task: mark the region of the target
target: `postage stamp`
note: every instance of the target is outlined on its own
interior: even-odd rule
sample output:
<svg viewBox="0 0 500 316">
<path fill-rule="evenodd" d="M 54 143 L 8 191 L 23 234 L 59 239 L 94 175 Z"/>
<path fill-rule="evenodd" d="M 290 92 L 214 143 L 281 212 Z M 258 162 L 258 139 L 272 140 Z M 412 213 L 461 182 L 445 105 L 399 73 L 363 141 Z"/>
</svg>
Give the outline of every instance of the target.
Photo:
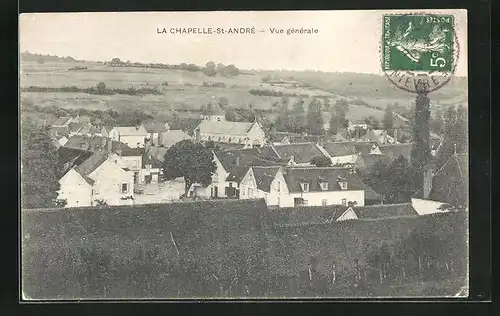
<svg viewBox="0 0 500 316">
<path fill-rule="evenodd" d="M 455 70 L 458 58 L 459 47 L 454 28 L 454 16 L 449 14 L 404 14 L 400 15 L 384 15 L 382 29 L 382 69 L 392 83 L 401 89 L 411 92 L 418 92 L 422 90 L 429 92 L 435 91 L 448 83 Z"/>
</svg>

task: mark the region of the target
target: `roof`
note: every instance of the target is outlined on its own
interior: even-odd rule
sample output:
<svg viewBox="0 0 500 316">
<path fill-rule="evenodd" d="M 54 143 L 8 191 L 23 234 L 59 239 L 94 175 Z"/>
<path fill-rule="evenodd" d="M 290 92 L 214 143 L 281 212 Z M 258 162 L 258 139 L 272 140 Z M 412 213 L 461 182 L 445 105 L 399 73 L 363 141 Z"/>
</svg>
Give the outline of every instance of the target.
<svg viewBox="0 0 500 316">
<path fill-rule="evenodd" d="M 295 163 L 308 163 L 314 158 L 320 156 L 327 156 L 317 147 L 316 143 L 310 142 L 308 143 L 301 143 L 281 145 L 276 145 L 270 146 L 272 151 L 275 151 L 269 156 L 279 158 L 289 158 L 293 156 Z"/>
<path fill-rule="evenodd" d="M 112 149 L 113 152 L 116 152 L 117 150 L 121 151 L 120 154 L 122 156 L 128 157 L 132 157 L 143 156 L 145 151 L 144 148 L 131 148 L 129 147 L 122 143 L 119 143 L 117 148 L 114 150 Z M 120 146 L 121 144 L 125 145 L 126 146 Z"/>
<path fill-rule="evenodd" d="M 158 161 L 162 162 L 164 161 L 164 157 L 168 149 L 163 147 L 151 146 L 147 151 L 146 155 L 151 156 L 158 160 Z"/>
<path fill-rule="evenodd" d="M 142 162 L 144 166 L 149 164 L 153 167 L 151 168 L 162 168 L 163 165 L 161 160 L 157 159 L 156 157 L 152 155 L 148 155 L 146 152 L 143 156 Z"/>
<path fill-rule="evenodd" d="M 217 158 L 221 163 L 226 171 L 230 172 L 234 167 L 241 166 L 248 166 L 256 159 L 261 157 L 261 153 L 258 148 L 249 148 L 247 149 L 228 150 L 220 151 L 214 151 Z"/>
<path fill-rule="evenodd" d="M 328 142 L 323 144 L 323 147 L 328 153 L 331 157 L 342 156 L 352 155 L 357 153 L 357 151 L 354 145 L 354 142 Z"/>
<path fill-rule="evenodd" d="M 179 142 L 183 140 L 191 139 L 194 138 L 190 136 L 185 132 L 181 130 L 169 130 L 167 131 L 162 133 L 161 140 L 161 144 L 165 147 L 170 147 Z"/>
<path fill-rule="evenodd" d="M 144 135 L 145 136 L 147 132 L 145 128 L 142 125 L 137 127 L 135 126 L 128 126 L 118 127 L 114 127 L 114 129 L 116 129 L 120 135 L 125 136 L 140 136 Z"/>
<path fill-rule="evenodd" d="M 412 206 L 411 203 L 404 203 L 402 204 L 389 204 L 375 205 L 355 207 L 353 209 L 358 219 L 363 220 L 372 220 L 393 218 L 410 217 L 415 217 L 419 216 L 419 215 Z"/>
<path fill-rule="evenodd" d="M 357 152 L 363 154 L 368 154 L 371 152 L 372 148 L 375 143 L 373 142 L 355 142 L 354 145 Z"/>
<path fill-rule="evenodd" d="M 211 120 L 202 120 L 198 126 L 200 133 L 207 133 L 225 135 L 246 136 L 248 132 L 254 123 L 246 122 L 217 121 Z"/>
<path fill-rule="evenodd" d="M 102 152 L 98 151 L 99 152 L 96 152 L 75 168 L 80 174 L 87 176 L 95 170 L 103 163 L 107 160 L 108 156 L 106 152 Z"/>
<path fill-rule="evenodd" d="M 230 173 L 229 174 L 226 179 L 226 181 L 230 181 L 240 183 L 241 181 L 247 173 L 250 167 L 248 166 L 237 166 L 232 168 Z"/>
<path fill-rule="evenodd" d="M 75 133 L 79 131 L 85 124 L 84 123 L 80 123 L 72 122 L 68 125 L 70 133 Z"/>
<path fill-rule="evenodd" d="M 270 186 L 272 182 L 275 178 L 277 173 L 280 169 L 280 167 L 278 166 L 265 167 L 261 166 L 254 166 L 252 168 L 255 179 L 257 186 L 258 189 L 266 192 L 270 192 Z"/>
<path fill-rule="evenodd" d="M 142 124 L 148 133 L 155 133 L 166 132 L 167 130 L 166 126 L 164 125 L 166 124 L 165 122 L 147 121 Z"/>
<path fill-rule="evenodd" d="M 468 197 L 468 190 L 469 176 L 468 171 L 469 167 L 467 154 L 453 154 L 450 158 L 435 174 L 433 178 L 431 191 L 430 191 L 428 199 L 436 201 L 445 202 L 454 205 L 466 205 Z"/>
<path fill-rule="evenodd" d="M 330 206 L 317 206 L 309 207 L 305 206 L 301 207 L 283 208 L 276 209 L 271 211 L 271 216 L 276 227 L 294 227 L 312 225 L 330 224 L 340 217 L 349 207 L 340 205 L 334 205 Z"/>
<path fill-rule="evenodd" d="M 215 151 L 216 150 L 238 150 L 245 149 L 246 145 L 247 144 L 230 143 L 226 143 L 213 141 Z M 206 141 L 205 144 L 207 143 Z"/>
<path fill-rule="evenodd" d="M 69 120 L 71 120 L 71 117 L 59 117 L 61 118 L 57 118 L 53 123 L 52 121 L 52 126 L 63 126 L 67 125 Z"/>
<path fill-rule="evenodd" d="M 65 174 L 69 169 L 82 163 L 91 156 L 93 155 L 93 152 L 91 151 L 63 146 L 60 146 L 57 150 L 58 166 L 63 167 L 67 167 L 60 171 Z"/>
<path fill-rule="evenodd" d="M 379 148 L 381 152 L 381 153 L 386 155 L 392 160 L 394 160 L 402 156 L 407 160 L 410 161 L 411 159 L 411 151 L 413 147 L 413 143 L 399 143 L 401 144 L 396 144 L 380 145 Z"/>
<path fill-rule="evenodd" d="M 372 154 L 360 154 L 362 155 L 358 155 L 358 159 L 355 164 L 356 164 L 357 168 L 370 171 L 375 165 L 378 161 L 386 165 L 391 165 L 392 161 L 390 157 L 386 155 Z"/>
<path fill-rule="evenodd" d="M 193 132 L 200 123 L 203 120 L 199 118 L 182 118 L 168 121 L 171 130 L 182 130 L 186 132 L 192 136 Z"/>
<path fill-rule="evenodd" d="M 347 180 L 347 190 L 364 190 L 367 188 L 356 173 L 351 172 L 350 168 L 326 167 L 308 167 L 306 168 L 285 168 L 284 176 L 288 189 L 290 193 L 298 193 L 303 192 L 301 183 L 309 183 L 309 192 L 336 191 L 340 191 L 341 188 L 338 182 L 339 177 Z M 320 185 L 320 182 L 327 182 L 328 186 L 326 190 L 323 190 Z"/>
</svg>

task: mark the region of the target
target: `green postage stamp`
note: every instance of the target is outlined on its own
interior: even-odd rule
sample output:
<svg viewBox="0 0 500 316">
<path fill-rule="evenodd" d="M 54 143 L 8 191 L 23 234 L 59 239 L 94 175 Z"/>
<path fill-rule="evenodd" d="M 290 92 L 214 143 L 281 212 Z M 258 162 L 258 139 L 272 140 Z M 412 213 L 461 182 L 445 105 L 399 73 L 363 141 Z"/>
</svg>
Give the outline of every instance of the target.
<svg viewBox="0 0 500 316">
<path fill-rule="evenodd" d="M 454 15 L 412 14 L 410 15 L 402 14 L 400 15 L 383 15 L 382 50 L 382 69 L 385 71 L 416 71 L 431 72 L 435 71 L 444 72 L 452 72 L 455 63 L 454 56 L 454 41 L 455 37 L 454 30 Z"/>
</svg>

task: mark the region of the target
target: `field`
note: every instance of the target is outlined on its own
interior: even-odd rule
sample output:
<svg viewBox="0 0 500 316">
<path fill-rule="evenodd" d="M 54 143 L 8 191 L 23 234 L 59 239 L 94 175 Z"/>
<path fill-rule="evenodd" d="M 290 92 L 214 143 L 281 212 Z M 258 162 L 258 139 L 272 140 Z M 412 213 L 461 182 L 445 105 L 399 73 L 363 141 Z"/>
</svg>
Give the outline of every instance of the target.
<svg viewBox="0 0 500 316">
<path fill-rule="evenodd" d="M 97 83 L 104 82 L 108 88 L 116 89 L 141 88 L 157 88 L 164 94 L 139 96 L 119 95 L 93 95 L 82 93 L 63 92 L 59 93 L 49 92 L 21 92 L 21 102 L 29 102 L 36 105 L 49 106 L 54 105 L 65 108 L 110 109 L 117 110 L 135 108 L 146 112 L 163 114 L 171 110 L 189 110 L 198 111 L 214 98 L 227 97 L 230 106 L 237 108 L 245 108 L 250 106 L 255 109 L 271 110 L 274 102 L 280 102 L 281 97 L 252 95 L 248 90 L 268 90 L 299 95 L 307 95 L 305 106 L 306 111 L 311 97 L 329 98 L 332 105 L 339 97 L 349 100 L 360 99 L 370 104 L 371 108 L 363 106 L 351 106 L 346 118 L 361 120 L 371 115 L 380 120 L 383 116 L 383 110 L 387 105 L 395 102 L 409 107 L 414 97 L 393 87 L 381 76 L 355 74 L 336 74 L 276 71 L 271 73 L 275 76 L 292 76 L 298 85 L 294 86 L 277 83 L 266 83 L 261 80 L 270 72 L 254 72 L 250 74 L 243 74 L 233 77 L 208 77 L 204 73 L 180 70 L 128 67 L 109 67 L 93 62 L 48 62 L 41 64 L 34 62 L 21 62 L 20 84 L 22 88 L 32 86 L 58 88 L 72 86 L 83 88 L 95 87 Z M 432 104 L 454 104 L 468 100 L 462 83 L 458 83 L 436 94 Z M 87 68 L 82 70 L 68 70 L 74 66 Z M 225 85 L 221 87 L 209 86 L 214 83 Z M 290 102 L 292 105 L 296 98 L 291 96 Z"/>
<path fill-rule="evenodd" d="M 466 270 L 466 216 L 462 213 L 439 214 L 410 219 L 399 219 L 376 221 L 352 221 L 323 225 L 312 225 L 295 228 L 275 229 L 264 200 L 215 201 L 121 207 L 39 210 L 23 210 L 22 215 L 22 283 L 24 295 L 36 299 L 113 298 L 148 298 L 231 297 L 280 297 L 284 296 L 305 297 L 323 295 L 332 297 L 454 295 L 464 286 Z M 381 245 L 386 245 L 389 256 L 383 282 L 379 282 L 377 258 L 382 258 Z M 307 264 L 314 256 L 317 260 L 313 284 L 307 282 Z M 332 259 L 337 262 L 337 281 L 334 286 L 329 281 Z M 365 279 L 361 282 L 354 280 L 357 258 Z M 400 267 L 406 267 L 406 276 L 400 277 Z M 420 260 L 424 267 L 419 270 Z"/>
</svg>

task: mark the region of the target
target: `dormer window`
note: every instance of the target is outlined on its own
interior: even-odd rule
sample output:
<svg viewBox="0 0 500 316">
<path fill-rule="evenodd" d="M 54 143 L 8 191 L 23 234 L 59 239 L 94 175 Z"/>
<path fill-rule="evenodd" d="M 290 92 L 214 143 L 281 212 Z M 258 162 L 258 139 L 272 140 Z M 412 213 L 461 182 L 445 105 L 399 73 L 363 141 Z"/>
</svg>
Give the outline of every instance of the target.
<svg viewBox="0 0 500 316">
<path fill-rule="evenodd" d="M 328 190 L 328 182 L 322 182 L 324 181 L 320 182 L 319 182 L 321 189 L 324 191 Z"/>
<path fill-rule="evenodd" d="M 309 192 L 309 183 L 301 183 L 301 185 L 303 192 Z"/>
<path fill-rule="evenodd" d="M 339 185 L 342 190 L 346 190 L 347 188 L 347 182 L 346 180 L 342 178 L 338 178 L 337 181 Z"/>
</svg>

